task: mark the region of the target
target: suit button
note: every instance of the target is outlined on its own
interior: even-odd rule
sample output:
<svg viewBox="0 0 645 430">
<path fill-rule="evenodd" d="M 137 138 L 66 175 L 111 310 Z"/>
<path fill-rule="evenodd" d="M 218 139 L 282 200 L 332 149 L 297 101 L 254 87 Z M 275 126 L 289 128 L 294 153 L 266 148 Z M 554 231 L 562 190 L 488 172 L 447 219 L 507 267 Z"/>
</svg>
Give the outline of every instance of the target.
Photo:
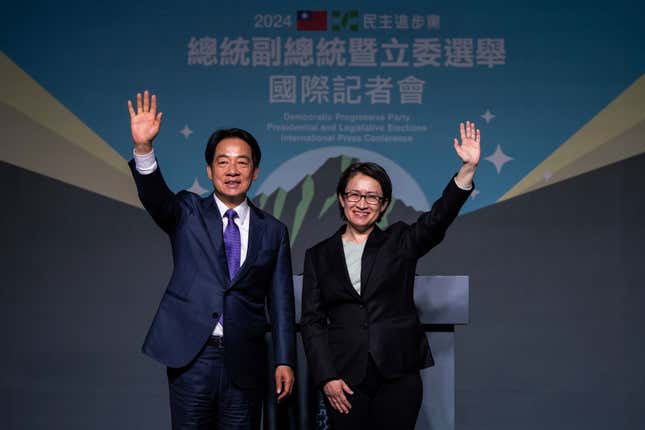
<svg viewBox="0 0 645 430">
<path fill-rule="evenodd" d="M 213 312 L 212 316 L 214 320 L 215 319 L 219 319 L 219 313 L 217 312 Z"/>
<path fill-rule="evenodd" d="M 368 324 L 366 323 L 362 323 L 361 326 L 361 328 L 365 330 L 366 329 L 368 328 Z"/>
<path fill-rule="evenodd" d="M 362 304 L 360 304 L 359 307 L 360 309 L 364 309 L 366 307 Z"/>
</svg>

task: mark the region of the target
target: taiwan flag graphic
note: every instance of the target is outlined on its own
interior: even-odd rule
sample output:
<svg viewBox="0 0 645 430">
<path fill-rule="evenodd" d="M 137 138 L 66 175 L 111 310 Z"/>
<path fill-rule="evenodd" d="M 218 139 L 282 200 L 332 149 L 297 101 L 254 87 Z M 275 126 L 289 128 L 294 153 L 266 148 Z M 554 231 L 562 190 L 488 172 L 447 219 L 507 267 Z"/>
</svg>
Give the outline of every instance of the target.
<svg viewBox="0 0 645 430">
<path fill-rule="evenodd" d="M 327 31 L 327 11 L 323 10 L 318 10 L 314 11 L 297 11 L 297 31 Z"/>
</svg>

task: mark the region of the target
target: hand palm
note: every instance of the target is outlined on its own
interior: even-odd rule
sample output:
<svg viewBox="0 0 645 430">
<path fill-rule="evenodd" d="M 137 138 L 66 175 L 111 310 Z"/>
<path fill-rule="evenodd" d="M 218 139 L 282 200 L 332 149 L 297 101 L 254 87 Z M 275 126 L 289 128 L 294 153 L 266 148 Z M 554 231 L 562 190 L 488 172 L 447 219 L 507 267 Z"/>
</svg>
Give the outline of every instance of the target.
<svg viewBox="0 0 645 430">
<path fill-rule="evenodd" d="M 473 138 L 467 139 L 462 140 L 462 141 L 457 152 L 462 161 L 466 163 L 470 163 L 477 164 L 480 158 L 480 146 Z"/>
<path fill-rule="evenodd" d="M 151 112 L 142 112 L 135 115 L 131 120 L 131 129 L 133 140 L 136 142 L 148 142 L 152 141 L 159 131 L 160 125 L 158 121 L 156 121 L 155 114 Z"/>
<path fill-rule="evenodd" d="M 464 163 L 478 164 L 480 157 L 480 131 L 475 128 L 475 124 L 467 121 L 465 128 L 463 122 L 460 126 L 461 145 L 457 139 L 454 139 L 454 146 L 455 150 Z"/>
</svg>

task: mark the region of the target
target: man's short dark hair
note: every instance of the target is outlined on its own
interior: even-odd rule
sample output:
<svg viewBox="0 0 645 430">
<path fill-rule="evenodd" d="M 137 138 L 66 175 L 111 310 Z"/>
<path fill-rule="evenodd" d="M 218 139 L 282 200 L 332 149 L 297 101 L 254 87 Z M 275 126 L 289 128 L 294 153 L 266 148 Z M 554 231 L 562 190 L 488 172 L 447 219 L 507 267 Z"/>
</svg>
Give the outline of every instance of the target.
<svg viewBox="0 0 645 430">
<path fill-rule="evenodd" d="M 219 129 L 214 132 L 209 139 L 205 151 L 205 160 L 208 166 L 211 166 L 213 161 L 217 145 L 221 141 L 227 138 L 238 138 L 244 141 L 250 146 L 252 155 L 253 167 L 255 168 L 259 167 L 261 156 L 261 151 L 256 139 L 254 138 L 252 134 L 242 129 L 236 128 L 232 128 L 228 129 Z"/>
<path fill-rule="evenodd" d="M 362 174 L 371 177 L 379 183 L 383 193 L 383 201 L 387 202 L 387 206 L 391 202 L 392 194 L 392 184 L 390 179 L 384 168 L 375 163 L 369 162 L 355 162 L 346 168 L 341 175 L 337 187 L 336 192 L 338 197 L 343 198 L 347 185 L 351 178 L 358 174 Z M 343 208 L 339 201 L 338 205 L 342 221 L 346 219 Z M 379 215 L 377 222 L 381 222 L 380 221 L 384 212 Z"/>
</svg>

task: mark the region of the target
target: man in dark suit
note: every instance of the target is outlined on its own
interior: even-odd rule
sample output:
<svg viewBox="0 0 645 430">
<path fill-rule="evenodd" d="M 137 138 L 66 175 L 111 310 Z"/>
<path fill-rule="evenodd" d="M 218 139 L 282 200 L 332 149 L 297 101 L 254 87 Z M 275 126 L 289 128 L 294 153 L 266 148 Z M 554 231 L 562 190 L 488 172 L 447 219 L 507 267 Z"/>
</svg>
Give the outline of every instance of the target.
<svg viewBox="0 0 645 430">
<path fill-rule="evenodd" d="M 168 188 L 158 167 L 151 144 L 159 130 L 162 114 L 157 112 L 156 96 L 137 94 L 137 109 L 128 101 L 134 145 L 134 158 L 130 164 L 141 202 L 159 226 L 170 236 L 173 252 L 174 270 L 142 348 L 145 353 L 167 366 L 173 429 L 259 429 L 266 355 L 264 339 L 266 299 L 273 328 L 276 390 L 280 401 L 290 394 L 294 381 L 293 369 L 295 361 L 294 301 L 288 232 L 284 225 L 249 202 L 246 193 L 257 176 L 261 154 L 258 144 L 251 134 L 241 129 L 218 130 L 210 138 L 205 151 L 207 173 L 216 190 L 205 199 L 186 191 L 175 194 Z"/>
</svg>

